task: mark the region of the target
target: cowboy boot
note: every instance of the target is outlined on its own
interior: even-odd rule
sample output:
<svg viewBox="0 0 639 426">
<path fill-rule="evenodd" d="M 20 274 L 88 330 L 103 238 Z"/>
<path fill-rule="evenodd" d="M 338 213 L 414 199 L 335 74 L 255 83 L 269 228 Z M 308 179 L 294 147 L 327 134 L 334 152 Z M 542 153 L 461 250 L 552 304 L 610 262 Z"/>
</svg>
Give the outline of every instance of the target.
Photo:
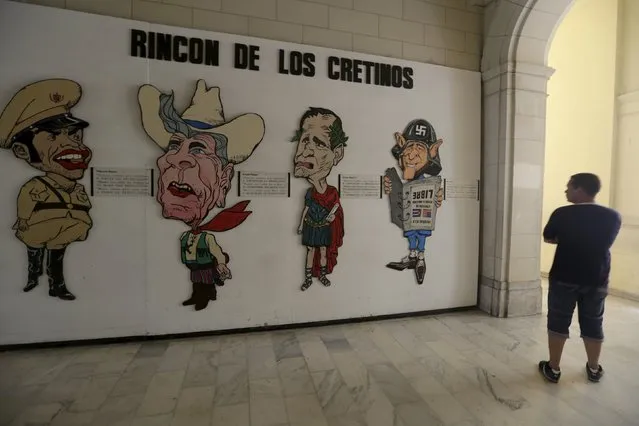
<svg viewBox="0 0 639 426">
<path fill-rule="evenodd" d="M 205 309 L 208 305 L 209 299 L 209 292 L 208 285 L 203 283 L 197 283 L 196 301 L 195 306 L 195 310 L 198 311 Z"/>
<path fill-rule="evenodd" d="M 50 250 L 49 249 L 47 263 L 47 270 L 49 285 L 49 295 L 52 297 L 57 297 L 62 300 L 75 300 L 76 297 L 67 289 L 63 273 L 63 263 L 65 248 L 62 249 Z"/>
<path fill-rule="evenodd" d="M 195 305 L 196 303 L 196 283 L 192 283 L 192 292 L 190 298 L 182 302 L 183 307 L 184 306 L 188 306 Z"/>
<path fill-rule="evenodd" d="M 208 290 L 208 294 L 210 302 L 211 301 L 216 301 L 217 299 L 217 289 L 215 284 L 209 286 L 207 286 Z"/>
<path fill-rule="evenodd" d="M 24 292 L 29 292 L 39 284 L 39 278 L 43 272 L 43 265 L 45 250 L 44 248 L 35 248 L 27 247 L 28 261 L 28 281 L 26 285 L 23 289 Z"/>
</svg>

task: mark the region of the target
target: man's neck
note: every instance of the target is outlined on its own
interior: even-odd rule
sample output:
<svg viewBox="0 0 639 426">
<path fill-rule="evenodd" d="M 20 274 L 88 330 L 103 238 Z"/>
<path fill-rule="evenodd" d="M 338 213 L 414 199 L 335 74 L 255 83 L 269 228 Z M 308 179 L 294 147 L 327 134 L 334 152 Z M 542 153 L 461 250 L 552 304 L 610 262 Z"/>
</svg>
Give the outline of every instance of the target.
<svg viewBox="0 0 639 426">
<path fill-rule="evenodd" d="M 54 173 L 48 172 L 47 171 L 46 176 L 47 177 L 63 188 L 68 190 L 72 190 L 75 186 L 76 182 L 60 175 Z"/>
<path fill-rule="evenodd" d="M 324 178 L 316 180 L 312 178 L 308 178 L 309 181 L 318 193 L 323 194 L 327 189 L 328 185 L 326 179 Z"/>
<path fill-rule="evenodd" d="M 595 199 L 593 198 L 589 199 L 584 199 L 576 201 L 572 204 L 578 205 L 583 204 L 585 205 L 590 204 L 595 204 Z"/>
</svg>

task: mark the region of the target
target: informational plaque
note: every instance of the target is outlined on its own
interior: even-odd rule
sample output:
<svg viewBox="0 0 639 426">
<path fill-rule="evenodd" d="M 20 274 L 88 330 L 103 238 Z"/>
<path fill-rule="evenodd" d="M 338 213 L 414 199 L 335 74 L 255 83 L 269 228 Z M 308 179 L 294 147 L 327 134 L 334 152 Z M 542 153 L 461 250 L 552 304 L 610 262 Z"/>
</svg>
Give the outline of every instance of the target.
<svg viewBox="0 0 639 426">
<path fill-rule="evenodd" d="M 290 173 L 284 173 L 248 172 L 238 172 L 238 196 L 245 197 L 290 197 Z"/>
<path fill-rule="evenodd" d="M 339 174 L 339 189 L 341 198 L 357 198 L 362 199 L 371 198 L 378 199 L 382 197 L 382 181 L 379 175 L 350 175 Z"/>
<path fill-rule="evenodd" d="M 445 184 L 445 199 L 466 199 L 479 200 L 479 181 L 446 179 Z"/>
<path fill-rule="evenodd" d="M 130 197 L 153 196 L 153 169 L 135 168 L 96 168 L 91 168 L 91 181 L 92 195 L 96 196 L 113 197 Z"/>
</svg>

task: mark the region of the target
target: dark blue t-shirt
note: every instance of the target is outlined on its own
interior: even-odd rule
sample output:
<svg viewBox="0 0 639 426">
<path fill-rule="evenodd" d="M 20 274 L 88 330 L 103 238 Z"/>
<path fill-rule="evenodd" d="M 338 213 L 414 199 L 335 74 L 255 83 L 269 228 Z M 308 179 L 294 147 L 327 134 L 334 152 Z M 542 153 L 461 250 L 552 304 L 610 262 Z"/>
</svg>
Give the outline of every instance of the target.
<svg viewBox="0 0 639 426">
<path fill-rule="evenodd" d="M 609 280 L 610 268 L 610 249 L 618 234 L 621 224 L 621 217 L 615 210 L 595 204 L 576 204 L 559 208 L 553 212 L 544 230 L 544 239 L 556 241 L 557 247 L 552 267 L 549 275 L 551 279 L 582 286 L 606 286 Z"/>
</svg>

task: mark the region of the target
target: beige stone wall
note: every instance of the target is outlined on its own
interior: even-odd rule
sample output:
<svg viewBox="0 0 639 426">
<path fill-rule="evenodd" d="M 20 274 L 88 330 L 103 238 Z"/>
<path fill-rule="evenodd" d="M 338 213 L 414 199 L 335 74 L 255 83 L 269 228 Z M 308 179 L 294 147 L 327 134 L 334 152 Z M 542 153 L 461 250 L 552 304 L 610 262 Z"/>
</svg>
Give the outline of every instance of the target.
<svg viewBox="0 0 639 426">
<path fill-rule="evenodd" d="M 251 36 L 366 53 L 479 71 L 482 43 L 483 9 L 476 5 L 476 0 L 248 0 L 14 0 L 48 6 L 169 25 Z"/>
</svg>

